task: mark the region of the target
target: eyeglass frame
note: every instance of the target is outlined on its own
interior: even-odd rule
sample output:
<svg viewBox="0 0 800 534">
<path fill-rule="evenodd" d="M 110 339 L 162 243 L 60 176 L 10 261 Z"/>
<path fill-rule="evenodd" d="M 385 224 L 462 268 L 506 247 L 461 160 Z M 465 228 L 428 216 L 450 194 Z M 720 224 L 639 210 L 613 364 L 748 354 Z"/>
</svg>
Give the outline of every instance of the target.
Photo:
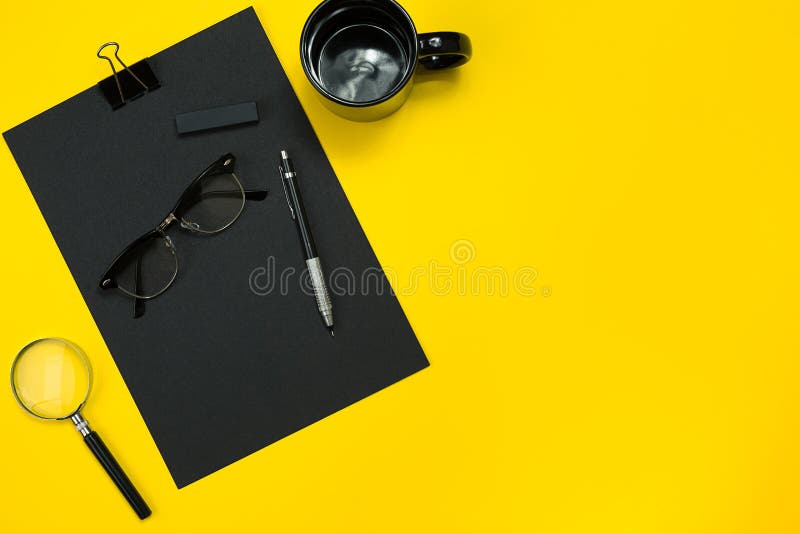
<svg viewBox="0 0 800 534">
<path fill-rule="evenodd" d="M 178 275 L 179 267 L 176 250 L 170 237 L 166 234 L 166 230 L 176 222 L 180 222 L 180 226 L 189 232 L 205 235 L 214 235 L 227 229 L 235 223 L 241 215 L 247 200 L 262 201 L 268 196 L 268 189 L 245 189 L 235 172 L 235 156 L 229 152 L 220 157 L 197 176 L 190 183 L 184 190 L 166 217 L 154 229 L 150 230 L 133 241 L 116 256 L 104 273 L 99 283 L 100 290 L 117 289 L 134 299 L 134 318 L 140 318 L 144 313 L 144 301 L 153 299 L 161 295 L 171 287 Z M 199 226 L 183 219 L 179 210 L 184 201 L 199 185 L 202 179 L 216 174 L 230 174 L 235 180 L 244 196 L 241 208 L 234 218 L 226 225 L 218 229 L 211 231 L 200 230 Z M 165 287 L 153 295 L 143 296 L 133 294 L 118 285 L 115 279 L 119 269 L 118 263 L 131 251 L 147 240 L 159 237 L 163 238 L 170 248 L 175 260 L 175 271 Z M 139 282 L 139 260 L 136 270 L 136 286 Z"/>
</svg>

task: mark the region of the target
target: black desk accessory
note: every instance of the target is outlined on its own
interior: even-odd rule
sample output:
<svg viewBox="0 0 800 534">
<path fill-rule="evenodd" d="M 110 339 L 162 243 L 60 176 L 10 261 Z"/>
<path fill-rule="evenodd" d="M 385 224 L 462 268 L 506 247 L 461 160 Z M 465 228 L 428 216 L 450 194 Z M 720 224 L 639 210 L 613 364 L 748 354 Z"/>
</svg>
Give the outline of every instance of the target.
<svg viewBox="0 0 800 534">
<path fill-rule="evenodd" d="M 177 486 L 185 486 L 428 366 L 428 362 L 335 175 L 252 7 L 148 58 L 161 83 L 161 88 L 114 111 L 94 86 L 3 134 L 126 384 Z M 323 214 L 325 224 L 314 228 L 317 247 L 328 268 L 360 277 L 369 272 L 369 285 L 347 293 L 331 284 L 336 302 L 337 325 L 335 343 L 325 329 L 308 327 L 320 318 L 299 282 L 297 230 L 279 198 L 247 206 L 235 229 L 221 233 L 195 247 L 196 235 L 182 231 L 170 236 L 181 255 L 181 274 L 166 294 L 139 319 L 131 320 L 128 300 L 97 288 L 107 262 L 149 221 L 163 220 L 164 199 L 177 198 L 208 158 L 229 150 L 237 155 L 237 172 L 251 184 L 276 179 L 276 153 L 283 147 L 302 164 L 304 204 L 310 214 Z M 243 128 L 229 128 L 205 135 L 177 136 L 173 117 L 181 111 L 255 100 L 261 109 L 268 101 L 271 119 Z M 290 283 L 281 291 L 279 275 L 293 272 Z"/>
<path fill-rule="evenodd" d="M 96 54 L 98 58 L 107 60 L 112 70 L 112 75 L 98 83 L 99 88 L 114 111 L 128 102 L 160 87 L 160 83 L 146 59 L 140 61 L 128 67 L 119 56 L 119 44 L 115 42 L 107 42 L 100 47 Z M 115 47 L 114 56 L 123 69 L 118 73 L 111 58 L 100 53 L 107 47 Z"/>
<path fill-rule="evenodd" d="M 176 125 L 178 134 L 185 134 L 233 126 L 258 122 L 259 118 L 256 102 L 246 102 L 238 104 L 195 111 L 176 115 Z"/>
<path fill-rule="evenodd" d="M 300 39 L 301 62 L 306 76 L 328 109 L 348 119 L 359 121 L 373 121 L 387 116 L 403 105 L 410 93 L 418 70 L 437 70 L 448 69 L 462 65 L 472 57 L 471 40 L 464 34 L 453 32 L 418 33 L 410 16 L 396 0 L 324 0 L 310 14 L 303 28 Z"/>
<path fill-rule="evenodd" d="M 282 150 L 280 155 L 279 172 L 291 216 L 295 223 L 303 246 L 306 264 L 312 289 L 314 293 L 318 310 L 326 327 L 330 331 L 331 337 L 334 337 L 333 309 L 321 263 L 310 227 L 308 218 L 297 181 L 297 175 L 292 161 L 285 150 Z"/>
</svg>

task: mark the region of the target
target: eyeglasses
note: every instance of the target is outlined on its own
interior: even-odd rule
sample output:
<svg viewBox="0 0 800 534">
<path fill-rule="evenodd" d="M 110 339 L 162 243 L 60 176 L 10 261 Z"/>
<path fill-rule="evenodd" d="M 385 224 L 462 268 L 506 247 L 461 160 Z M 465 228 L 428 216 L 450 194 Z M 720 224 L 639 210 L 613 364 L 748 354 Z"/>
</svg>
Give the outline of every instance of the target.
<svg viewBox="0 0 800 534">
<path fill-rule="evenodd" d="M 160 224 L 128 245 L 113 261 L 100 280 L 99 287 L 104 290 L 115 288 L 134 298 L 134 317 L 141 317 L 144 313 L 144 301 L 158 297 L 171 286 L 178 273 L 178 260 L 174 245 L 166 231 L 173 223 L 179 223 L 181 228 L 199 235 L 214 235 L 227 229 L 238 219 L 244 208 L 245 200 L 265 200 L 268 190 L 245 190 L 234 172 L 235 156 L 226 153 L 194 179 L 181 195 L 173 208 Z"/>
</svg>

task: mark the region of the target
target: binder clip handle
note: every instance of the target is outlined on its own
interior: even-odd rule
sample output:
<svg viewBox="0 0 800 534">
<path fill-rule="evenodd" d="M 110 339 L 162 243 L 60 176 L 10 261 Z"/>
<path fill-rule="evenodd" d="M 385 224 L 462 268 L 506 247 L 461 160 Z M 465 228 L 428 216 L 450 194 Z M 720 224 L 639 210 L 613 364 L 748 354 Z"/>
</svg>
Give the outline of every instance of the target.
<svg viewBox="0 0 800 534">
<path fill-rule="evenodd" d="M 113 109 L 117 109 L 130 101 L 143 95 L 159 87 L 160 84 L 145 58 L 129 67 L 119 56 L 120 45 L 116 42 L 111 41 L 104 44 L 98 49 L 96 56 L 107 61 L 112 69 L 112 76 L 101 81 L 98 85 Z M 114 47 L 113 55 L 123 70 L 118 71 L 109 55 L 104 55 L 103 51 L 108 47 Z"/>
</svg>

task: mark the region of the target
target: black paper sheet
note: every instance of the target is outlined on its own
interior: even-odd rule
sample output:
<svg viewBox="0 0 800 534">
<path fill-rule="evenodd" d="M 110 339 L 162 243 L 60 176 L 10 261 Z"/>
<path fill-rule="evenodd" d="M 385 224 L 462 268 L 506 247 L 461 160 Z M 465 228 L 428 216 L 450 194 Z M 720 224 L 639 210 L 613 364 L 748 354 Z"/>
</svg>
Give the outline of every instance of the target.
<svg viewBox="0 0 800 534">
<path fill-rule="evenodd" d="M 249 8 L 149 58 L 162 87 L 112 112 L 96 85 L 3 134 L 177 486 L 182 487 L 367 396 L 429 365 L 397 299 L 392 295 L 379 264 L 253 9 Z M 100 276 L 123 246 L 161 222 L 187 184 L 206 167 L 227 151 L 236 155 L 236 172 L 246 188 L 268 187 L 271 193 L 264 202 L 248 202 L 240 219 L 225 232 L 209 237 L 190 234 L 174 226 L 170 230 L 181 268 L 173 287 L 147 304 L 145 316 L 134 320 L 132 301 L 116 291 L 104 292 L 98 288 Z M 323 327 L 312 296 L 303 292 L 298 280 L 305 266 L 302 250 L 276 170 L 281 148 L 292 154 L 320 256 L 329 275 L 335 269 L 340 294 L 349 284 L 348 295 L 333 295 L 336 338 Z M 177 113 L 256 100 L 263 119 L 257 124 L 178 137 L 173 120 Z M 281 289 L 280 272 L 289 280 Z M 254 272 L 257 289 L 250 288 Z"/>
</svg>

